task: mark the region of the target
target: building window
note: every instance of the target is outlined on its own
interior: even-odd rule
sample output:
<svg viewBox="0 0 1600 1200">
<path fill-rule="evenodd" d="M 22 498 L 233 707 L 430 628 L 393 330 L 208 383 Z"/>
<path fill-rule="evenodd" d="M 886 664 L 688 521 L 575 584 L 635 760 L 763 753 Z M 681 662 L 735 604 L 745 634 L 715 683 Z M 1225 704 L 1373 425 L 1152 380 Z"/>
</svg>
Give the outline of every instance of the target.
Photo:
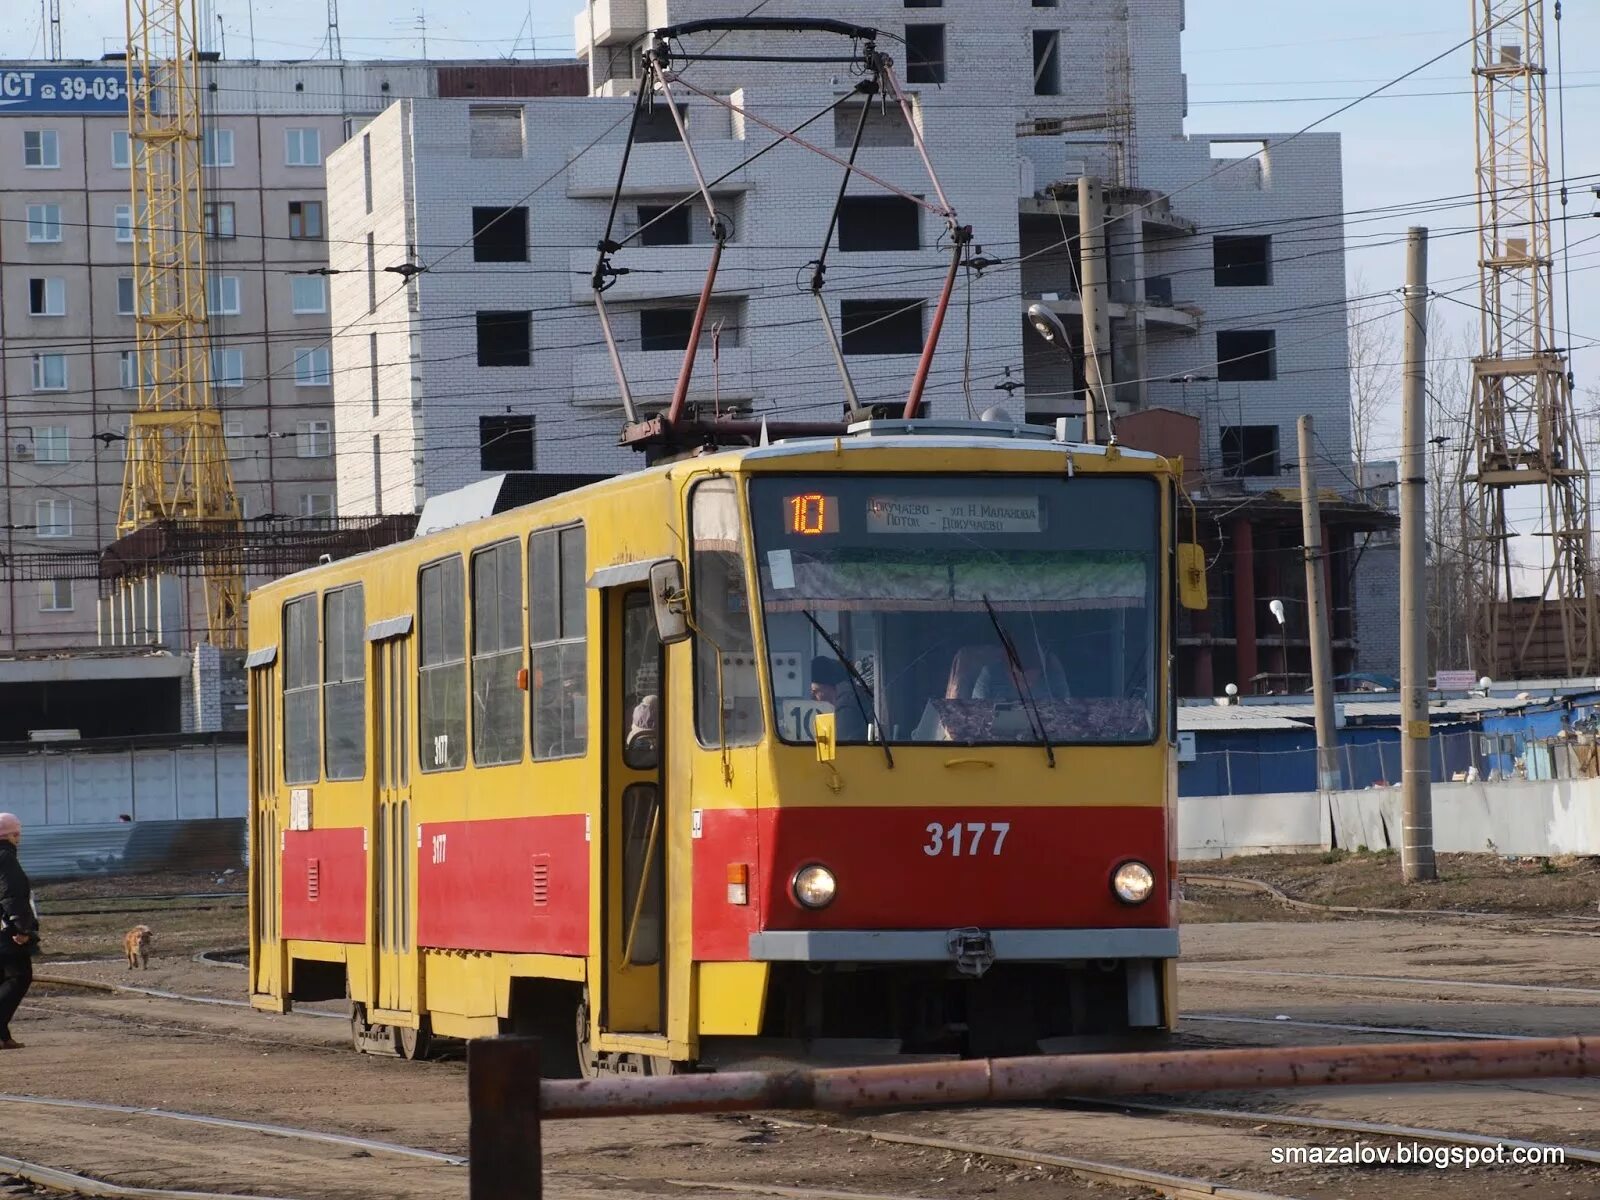
<svg viewBox="0 0 1600 1200">
<path fill-rule="evenodd" d="M 27 225 L 27 241 L 37 243 L 60 243 L 62 239 L 62 215 L 61 206 L 57 204 L 31 204 L 26 207 Z"/>
<path fill-rule="evenodd" d="M 331 422 L 327 420 L 298 421 L 296 441 L 297 456 L 301 458 L 314 458 L 327 457 L 332 455 Z"/>
<path fill-rule="evenodd" d="M 203 219 L 205 236 L 212 239 L 231 239 L 235 238 L 235 206 L 233 202 L 206 202 L 204 206 Z"/>
<path fill-rule="evenodd" d="M 371 415 L 375 417 L 379 415 L 380 407 L 380 380 L 378 358 L 378 334 L 369 332 L 369 372 Z"/>
<path fill-rule="evenodd" d="M 700 744 L 711 747 L 753 744 L 761 738 L 763 723 L 760 704 L 744 702 L 728 687 L 730 680 L 721 667 L 725 662 L 753 661 L 754 647 L 744 569 L 741 504 L 733 479 L 719 478 L 696 485 L 690 499 L 690 569 L 697 625 L 694 646 L 695 723 Z"/>
<path fill-rule="evenodd" d="M 329 591 L 324 595 L 323 664 L 323 726 L 327 780 L 358 780 L 365 776 L 366 744 L 365 647 L 364 593 L 362 585 L 356 584 Z"/>
<path fill-rule="evenodd" d="M 896 196 L 846 196 L 840 210 L 837 247 L 842 252 L 900 251 L 921 249 L 919 205 L 908 199 Z"/>
<path fill-rule="evenodd" d="M 363 180 L 364 188 L 365 212 L 370 215 L 373 210 L 373 189 L 371 140 L 370 133 L 364 133 L 362 139 Z"/>
<path fill-rule="evenodd" d="M 34 391 L 65 391 L 68 385 L 67 357 L 63 354 L 33 354 L 32 359 L 32 386 Z"/>
<path fill-rule="evenodd" d="M 366 270 L 369 313 L 375 312 L 377 304 L 376 269 L 375 260 L 375 235 L 370 231 L 366 236 Z"/>
<path fill-rule="evenodd" d="M 905 26 L 905 51 L 906 57 L 905 76 L 907 83 L 942 84 L 946 79 L 945 36 L 946 27 L 942 24 L 922 24 Z"/>
<path fill-rule="evenodd" d="M 528 209 L 522 206 L 505 208 L 474 206 L 472 210 L 473 248 L 474 262 L 527 262 L 528 219 Z"/>
<path fill-rule="evenodd" d="M 236 389 L 244 386 L 244 375 L 243 352 L 238 349 L 213 349 L 210 354 L 212 384 L 213 388 L 225 388 Z"/>
<path fill-rule="evenodd" d="M 688 308 L 652 308 L 640 310 L 640 349 L 647 351 L 681 351 L 687 348 L 696 310 Z"/>
<path fill-rule="evenodd" d="M 323 206 L 321 201 L 289 201 L 288 206 L 289 228 L 289 238 L 296 240 L 320 240 L 323 236 Z"/>
<path fill-rule="evenodd" d="M 639 227 L 638 241 L 641 246 L 656 246 L 689 245 L 692 240 L 690 221 L 691 217 L 689 204 L 671 205 L 638 205 L 637 212 Z"/>
<path fill-rule="evenodd" d="M 479 311 L 476 315 L 477 345 L 477 364 L 482 367 L 526 367 L 531 363 L 531 311 Z"/>
<path fill-rule="evenodd" d="M 1059 5 L 1059 0 L 1032 0 L 1032 7 L 1041 8 L 1057 8 Z"/>
<path fill-rule="evenodd" d="M 126 244 L 132 242 L 134 238 L 132 208 L 131 204 L 121 204 L 114 207 L 114 236 L 116 242 Z"/>
<path fill-rule="evenodd" d="M 28 282 L 29 300 L 29 314 L 33 316 L 59 317 L 64 316 L 66 311 L 65 290 L 65 280 L 60 278 L 30 278 Z"/>
<path fill-rule="evenodd" d="M 943 0 L 903 0 L 903 6 L 906 8 L 938 8 L 943 7 Z"/>
<path fill-rule="evenodd" d="M 130 134 L 125 130 L 113 130 L 111 146 L 112 150 L 112 166 L 116 169 L 128 169 L 132 166 Z"/>
<path fill-rule="evenodd" d="M 329 348 L 324 346 L 296 348 L 294 352 L 294 373 L 296 386 L 305 387 L 326 387 L 331 385 L 331 360 Z"/>
<path fill-rule="evenodd" d="M 207 278 L 207 296 L 208 314 L 214 316 L 220 315 L 224 316 L 239 315 L 242 311 L 241 302 L 240 279 L 235 276 L 218 276 L 212 275 Z"/>
<path fill-rule="evenodd" d="M 1220 431 L 1220 454 L 1223 473 L 1229 477 L 1251 477 L 1276 478 L 1279 473 L 1278 449 L 1279 445 L 1279 428 L 1275 425 L 1223 427 Z"/>
<path fill-rule="evenodd" d="M 320 130 L 313 128 L 293 128 L 285 130 L 286 148 L 286 165 L 293 166 L 313 167 L 321 165 Z"/>
<path fill-rule="evenodd" d="M 133 276 L 119 276 L 116 281 L 117 285 L 117 314 L 127 316 L 134 316 L 136 309 L 136 294 Z"/>
<path fill-rule="evenodd" d="M 119 386 L 126 390 L 135 390 L 139 385 L 136 374 L 137 351 L 133 350 L 119 351 Z M 143 382 L 147 387 L 152 381 L 152 371 L 148 364 L 143 372 Z"/>
<path fill-rule="evenodd" d="M 522 575 L 519 541 L 510 540 L 477 552 L 472 556 L 472 652 L 471 673 L 473 724 L 472 731 L 473 759 L 478 766 L 520 762 L 523 756 L 524 734 L 523 694 L 516 679 L 523 665 L 522 602 Z"/>
<path fill-rule="evenodd" d="M 531 471 L 535 469 L 534 416 L 506 414 L 480 417 L 480 470 L 501 472 Z"/>
<path fill-rule="evenodd" d="M 70 611 L 74 609 L 73 583 L 72 579 L 52 579 L 41 582 L 40 591 L 39 610 L 43 612 L 53 612 Z"/>
<path fill-rule="evenodd" d="M 296 276 L 291 279 L 291 302 L 292 312 L 299 315 L 327 313 L 326 280 L 319 276 Z"/>
<path fill-rule="evenodd" d="M 59 167 L 59 140 L 57 132 L 53 130 L 24 130 L 24 165 L 29 168 L 39 168 L 46 169 Z"/>
<path fill-rule="evenodd" d="M 463 566 L 459 556 L 423 567 L 419 573 L 419 633 L 418 726 L 422 771 L 427 772 L 456 769 L 464 766 L 466 750 L 466 656 L 463 611 Z"/>
<path fill-rule="evenodd" d="M 532 730 L 533 756 L 536 760 L 578 756 L 586 752 L 587 738 L 586 564 L 584 528 L 580 525 L 532 533 L 528 541 L 529 611 L 532 675 Z"/>
<path fill-rule="evenodd" d="M 35 501 L 35 530 L 37 538 L 66 538 L 72 536 L 72 501 L 65 499 L 48 499 Z"/>
<path fill-rule="evenodd" d="M 843 352 L 848 355 L 893 354 L 918 354 L 923 349 L 923 314 L 924 302 L 904 300 L 847 300 L 841 302 L 841 327 Z"/>
<path fill-rule="evenodd" d="M 1217 380 L 1225 382 L 1254 381 L 1268 381 L 1276 379 L 1275 330 L 1247 330 L 1243 331 L 1217 331 Z"/>
<path fill-rule="evenodd" d="M 682 141 L 682 134 L 670 108 L 663 102 L 654 105 L 640 114 L 635 130 L 635 138 L 638 143 L 677 143 Z M 678 104 L 676 110 L 679 118 L 683 120 L 685 129 L 689 124 L 689 110 L 686 105 Z"/>
<path fill-rule="evenodd" d="M 283 683 L 283 759 L 284 781 L 290 784 L 311 783 L 318 779 L 321 758 L 318 713 L 319 696 L 317 598 L 313 595 L 294 599 L 284 605 L 282 659 Z"/>
<path fill-rule="evenodd" d="M 230 167 L 234 165 L 234 137 L 233 130 L 213 128 L 204 131 L 202 137 L 202 165 L 206 167 Z"/>
<path fill-rule="evenodd" d="M 1271 235 L 1233 236 L 1220 236 L 1213 237 L 1214 283 L 1216 287 L 1247 287 L 1268 286 L 1272 284 Z"/>
<path fill-rule="evenodd" d="M 469 156 L 476 159 L 521 159 L 524 154 L 523 110 L 521 106 L 474 106 L 469 109 Z"/>
<path fill-rule="evenodd" d="M 380 515 L 384 514 L 381 451 L 381 435 L 374 434 L 371 438 L 372 480 L 375 514 Z"/>
<path fill-rule="evenodd" d="M 334 516 L 333 496 L 327 493 L 305 493 L 300 498 L 300 516 L 305 519 L 326 521 Z"/>
<path fill-rule="evenodd" d="M 64 426 L 45 426 L 35 430 L 35 459 L 40 462 L 69 462 L 70 437 L 68 428 Z"/>
<path fill-rule="evenodd" d="M 1033 37 L 1034 94 L 1051 96 L 1060 94 L 1060 30 L 1034 30 Z"/>
</svg>

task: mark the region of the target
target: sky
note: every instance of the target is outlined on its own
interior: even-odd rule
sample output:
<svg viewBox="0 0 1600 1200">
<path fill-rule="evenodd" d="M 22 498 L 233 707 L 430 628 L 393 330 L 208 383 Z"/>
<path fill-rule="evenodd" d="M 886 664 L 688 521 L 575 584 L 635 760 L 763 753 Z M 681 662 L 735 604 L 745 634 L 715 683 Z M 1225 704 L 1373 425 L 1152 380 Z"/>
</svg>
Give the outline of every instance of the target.
<svg viewBox="0 0 1600 1200">
<path fill-rule="evenodd" d="M 1459 206 L 1418 213 L 1405 208 L 1474 190 L 1474 120 L 1469 45 L 1471 16 L 1467 0 L 1348 0 L 1320 5 L 1268 0 L 1189 0 L 1183 48 L 1190 95 L 1189 133 L 1290 133 L 1311 124 L 1343 134 L 1345 212 L 1363 214 L 1349 228 L 1349 269 L 1368 293 L 1386 292 L 1403 284 L 1403 232 L 1411 223 L 1431 226 L 1430 272 L 1433 289 L 1476 302 L 1473 209 Z M 385 0 L 341 0 L 341 43 L 348 57 L 405 57 L 423 52 L 420 18 L 425 17 L 427 49 L 432 57 L 571 55 L 575 0 L 453 0 L 448 4 Z M 1600 45 L 1600 10 L 1567 0 L 1562 29 L 1567 137 L 1564 175 L 1575 182 L 1569 196 L 1567 234 L 1575 247 L 1570 275 L 1572 347 L 1600 342 L 1600 217 L 1593 186 L 1600 180 L 1600 75 L 1583 49 Z M 248 53 L 251 9 L 259 57 L 325 55 L 326 0 L 212 0 L 233 57 Z M 94 57 L 122 41 L 123 0 L 72 0 L 66 7 L 64 42 L 68 56 Z M 41 46 L 38 0 L 3 0 L 0 4 L 0 58 L 37 53 Z M 1599 409 L 1600 348 L 1572 355 L 1582 409 Z M 1558 132 L 1553 5 L 1547 4 L 1551 105 L 1550 167 L 1553 177 L 1564 174 Z M 1476 333 L 1476 314 L 1452 300 L 1434 301 L 1444 324 Z M 1374 438 L 1375 458 L 1397 453 L 1398 414 L 1389 415 Z M 1358 96 L 1419 67 L 1415 76 L 1330 118 Z M 1329 197 L 1329 212 L 1340 207 L 1340 197 Z M 1365 212 L 1399 205 L 1400 212 Z"/>
</svg>

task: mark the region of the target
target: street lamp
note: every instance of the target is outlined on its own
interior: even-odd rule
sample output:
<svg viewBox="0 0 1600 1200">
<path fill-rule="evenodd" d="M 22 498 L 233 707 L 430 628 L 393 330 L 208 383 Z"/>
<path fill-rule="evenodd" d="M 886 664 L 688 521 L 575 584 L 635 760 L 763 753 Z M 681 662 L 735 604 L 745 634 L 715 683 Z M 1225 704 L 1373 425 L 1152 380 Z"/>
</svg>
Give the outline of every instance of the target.
<svg viewBox="0 0 1600 1200">
<path fill-rule="evenodd" d="M 1029 323 L 1040 338 L 1060 350 L 1067 359 L 1070 367 L 1073 363 L 1070 342 L 1065 325 L 1051 308 L 1039 301 L 1029 305 L 1026 314 Z M 1092 425 L 1094 396 L 1092 391 L 1086 387 L 1084 395 L 1084 413 L 1086 438 Z M 1109 398 L 1105 402 L 1105 415 L 1107 439 L 1110 444 L 1116 444 L 1116 440 Z M 1097 441 L 1098 437 L 1087 440 Z"/>
<path fill-rule="evenodd" d="M 1269 611 L 1277 622 L 1280 632 L 1280 662 L 1284 679 L 1284 695 L 1289 695 L 1288 671 L 1286 641 L 1286 613 L 1284 604 L 1281 599 L 1274 599 L 1269 602 Z"/>
</svg>

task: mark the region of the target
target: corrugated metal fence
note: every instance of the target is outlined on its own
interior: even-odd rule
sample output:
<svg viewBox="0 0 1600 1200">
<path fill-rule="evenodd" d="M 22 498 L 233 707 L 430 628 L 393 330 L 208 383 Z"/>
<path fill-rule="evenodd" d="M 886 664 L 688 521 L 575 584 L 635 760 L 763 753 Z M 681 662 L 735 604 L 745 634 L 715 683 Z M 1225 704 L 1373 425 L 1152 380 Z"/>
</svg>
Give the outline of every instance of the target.
<svg viewBox="0 0 1600 1200">
<path fill-rule="evenodd" d="M 26 828 L 21 853 L 23 865 L 34 882 L 108 875 L 135 874 L 158 871 L 241 870 L 246 862 L 246 821 L 241 818 L 204 819 L 70 826 L 37 826 Z"/>
</svg>

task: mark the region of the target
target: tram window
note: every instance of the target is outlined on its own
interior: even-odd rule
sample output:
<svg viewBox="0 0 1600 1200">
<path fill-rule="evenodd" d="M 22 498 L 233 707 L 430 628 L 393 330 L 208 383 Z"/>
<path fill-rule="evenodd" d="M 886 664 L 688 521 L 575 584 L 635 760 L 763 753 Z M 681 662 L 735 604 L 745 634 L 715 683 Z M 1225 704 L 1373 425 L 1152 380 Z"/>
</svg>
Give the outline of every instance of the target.
<svg viewBox="0 0 1600 1200">
<path fill-rule="evenodd" d="M 695 640 L 696 729 L 700 744 L 709 747 L 755 744 L 762 736 L 763 720 L 743 562 L 742 519 L 734 481 L 721 477 L 698 484 L 691 497 L 691 597 L 699 633 Z"/>
<path fill-rule="evenodd" d="M 357 780 L 364 777 L 366 749 L 364 598 L 361 584 L 326 592 L 324 599 L 324 655 L 323 714 L 327 780 Z"/>
<path fill-rule="evenodd" d="M 623 882 L 624 946 L 629 965 L 650 965 L 660 962 L 662 945 L 662 918 L 664 910 L 664 846 L 666 831 L 662 826 L 659 790 L 654 784 L 635 784 L 625 790 L 623 796 Z"/>
<path fill-rule="evenodd" d="M 418 726 L 422 769 L 427 772 L 456 769 L 464 766 L 466 749 L 466 665 L 463 603 L 463 564 L 459 556 L 423 567 L 419 575 L 420 607 L 419 705 Z"/>
<path fill-rule="evenodd" d="M 321 755 L 318 722 L 319 670 L 318 663 L 317 597 L 305 596 L 288 602 L 284 607 L 283 664 L 284 696 L 284 780 L 291 785 L 318 781 Z"/>
<path fill-rule="evenodd" d="M 585 537 L 582 525 L 537 532 L 529 536 L 529 620 L 532 666 L 532 724 L 533 758 L 543 760 L 580 756 L 587 751 L 587 681 Z"/>
<path fill-rule="evenodd" d="M 520 762 L 523 752 L 522 692 L 517 685 L 517 674 L 522 665 L 521 600 L 521 568 L 518 542 L 507 541 L 475 553 L 472 562 L 473 646 L 472 650 L 473 758 L 479 766 Z"/>
<path fill-rule="evenodd" d="M 623 616 L 623 701 L 619 715 L 622 725 L 623 758 L 627 766 L 636 770 L 651 770 L 658 765 L 661 728 L 661 648 L 655 625 L 652 601 L 647 591 L 637 590 L 625 596 Z"/>
</svg>

